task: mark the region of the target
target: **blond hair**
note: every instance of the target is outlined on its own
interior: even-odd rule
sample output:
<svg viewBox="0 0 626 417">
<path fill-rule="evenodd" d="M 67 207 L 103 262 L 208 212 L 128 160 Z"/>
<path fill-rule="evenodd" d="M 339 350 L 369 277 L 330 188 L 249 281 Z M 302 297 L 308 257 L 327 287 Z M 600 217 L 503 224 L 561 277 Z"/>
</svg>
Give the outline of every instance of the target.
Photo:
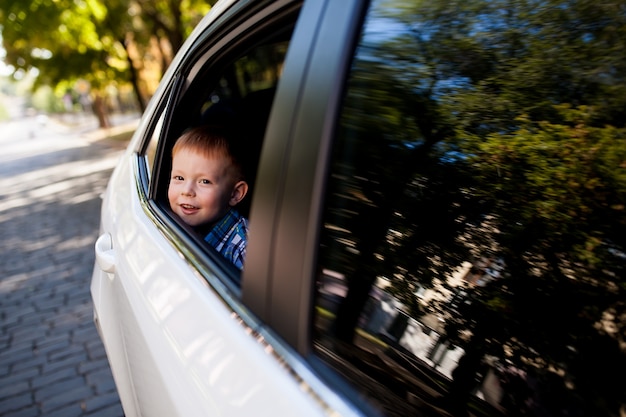
<svg viewBox="0 0 626 417">
<path fill-rule="evenodd" d="M 172 158 L 180 151 L 184 149 L 199 153 L 209 158 L 224 158 L 228 159 L 232 168 L 236 180 L 245 180 L 243 169 L 234 149 L 234 145 L 231 141 L 226 129 L 216 126 L 206 125 L 192 128 L 184 132 L 177 140 L 172 149 Z"/>
</svg>

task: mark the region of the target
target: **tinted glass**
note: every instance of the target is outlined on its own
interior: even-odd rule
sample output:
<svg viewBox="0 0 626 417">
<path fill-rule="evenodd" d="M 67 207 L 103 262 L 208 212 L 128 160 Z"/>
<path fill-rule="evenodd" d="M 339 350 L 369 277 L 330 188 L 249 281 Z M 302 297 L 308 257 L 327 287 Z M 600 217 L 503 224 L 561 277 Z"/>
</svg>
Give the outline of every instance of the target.
<svg viewBox="0 0 626 417">
<path fill-rule="evenodd" d="M 626 9 L 623 4 L 585 1 L 483 1 L 443 2 L 393 0 L 372 2 L 353 61 L 334 145 L 321 232 L 314 334 L 315 354 L 348 380 L 373 407 L 388 416 L 443 415 L 619 416 L 626 406 L 625 362 L 626 278 L 626 132 L 624 126 L 626 102 Z"/>
</svg>

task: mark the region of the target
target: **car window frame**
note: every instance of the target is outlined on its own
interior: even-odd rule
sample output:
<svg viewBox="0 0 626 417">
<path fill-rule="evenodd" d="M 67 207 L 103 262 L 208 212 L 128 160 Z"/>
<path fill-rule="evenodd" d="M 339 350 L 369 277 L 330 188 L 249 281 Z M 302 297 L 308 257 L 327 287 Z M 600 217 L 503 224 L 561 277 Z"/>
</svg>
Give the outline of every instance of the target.
<svg viewBox="0 0 626 417">
<path fill-rule="evenodd" d="M 203 280 L 232 308 L 242 317 L 247 317 L 253 327 L 258 326 L 258 321 L 241 299 L 242 289 L 238 284 L 240 271 L 206 248 L 205 244 L 189 228 L 174 219 L 171 212 L 162 202 L 164 182 L 168 180 L 170 166 L 164 158 L 170 151 L 175 139 L 182 128 L 175 116 L 182 111 L 178 106 L 199 73 L 198 68 L 223 67 L 229 56 L 236 55 L 255 43 L 254 34 L 267 31 L 278 20 L 285 20 L 285 15 L 297 17 L 302 2 L 298 0 L 285 0 L 271 3 L 271 7 L 263 7 L 265 2 L 260 2 L 252 9 L 245 1 L 237 3 L 209 25 L 184 53 L 189 58 L 177 60 L 169 71 L 171 81 L 158 90 L 147 111 L 155 116 L 142 122 L 139 127 L 143 135 L 134 147 L 133 162 L 137 190 L 143 210 L 175 249 L 190 262 Z M 146 154 L 155 134 L 154 130 L 163 117 L 163 129 L 159 134 L 154 165 L 149 167 Z M 268 250 L 261 247 L 255 250 Z"/>
<path fill-rule="evenodd" d="M 246 292 L 248 276 L 245 272 L 243 299 L 263 313 L 262 318 L 290 344 L 302 356 L 309 357 L 311 352 L 310 326 L 312 315 L 319 233 L 324 189 L 332 139 L 345 84 L 365 13 L 369 2 L 358 0 L 347 0 L 339 3 L 331 1 L 319 5 L 320 9 L 309 13 L 319 13 L 315 22 L 309 22 L 311 27 L 302 28 L 302 32 L 308 31 L 306 35 L 292 40 L 293 57 L 288 57 L 285 68 L 300 76 L 298 80 L 289 79 L 280 85 L 276 95 L 278 104 L 272 111 L 265 138 L 287 136 L 292 139 L 285 150 L 287 156 L 279 174 L 275 172 L 276 167 L 268 167 L 271 158 L 262 159 L 259 180 L 263 186 L 274 183 L 279 193 L 271 207 L 252 207 L 251 222 L 263 223 L 266 230 L 273 226 L 271 245 L 274 250 L 266 260 L 269 272 L 265 280 L 260 279 L 258 270 L 255 277 L 257 285 L 264 283 L 268 286 L 267 300 L 250 299 L 257 291 Z M 259 237 L 251 235 L 250 245 L 259 246 Z M 271 209 L 275 218 L 257 211 Z M 302 51 L 312 43 L 310 50 Z"/>
</svg>

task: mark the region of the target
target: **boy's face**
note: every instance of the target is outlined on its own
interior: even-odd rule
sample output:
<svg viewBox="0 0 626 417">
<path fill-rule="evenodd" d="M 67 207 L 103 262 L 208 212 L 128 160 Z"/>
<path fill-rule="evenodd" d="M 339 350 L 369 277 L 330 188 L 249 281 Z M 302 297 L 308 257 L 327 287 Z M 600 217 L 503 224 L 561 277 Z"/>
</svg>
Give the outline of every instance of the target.
<svg viewBox="0 0 626 417">
<path fill-rule="evenodd" d="M 193 150 L 183 148 L 179 150 L 173 158 L 172 169 L 168 191 L 168 199 L 172 210 L 187 224 L 194 227 L 215 222 L 225 215 L 231 206 L 237 205 L 237 186 L 231 174 L 230 163 L 226 158 L 208 157 Z"/>
</svg>

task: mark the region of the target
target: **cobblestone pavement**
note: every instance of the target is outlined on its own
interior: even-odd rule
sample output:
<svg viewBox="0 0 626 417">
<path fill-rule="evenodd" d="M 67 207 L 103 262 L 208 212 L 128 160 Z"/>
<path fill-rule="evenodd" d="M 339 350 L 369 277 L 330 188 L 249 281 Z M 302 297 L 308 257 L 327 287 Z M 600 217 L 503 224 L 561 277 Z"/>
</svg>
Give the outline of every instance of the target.
<svg viewBox="0 0 626 417">
<path fill-rule="evenodd" d="M 100 198 L 112 169 L 121 153 L 121 146 L 95 140 L 84 132 L 80 134 L 62 125 L 33 117 L 0 123 L 0 417 L 25 417 L 124 416 L 102 344 L 93 323 L 93 314 L 89 288 L 94 259 L 93 246 L 98 234 Z"/>
</svg>

